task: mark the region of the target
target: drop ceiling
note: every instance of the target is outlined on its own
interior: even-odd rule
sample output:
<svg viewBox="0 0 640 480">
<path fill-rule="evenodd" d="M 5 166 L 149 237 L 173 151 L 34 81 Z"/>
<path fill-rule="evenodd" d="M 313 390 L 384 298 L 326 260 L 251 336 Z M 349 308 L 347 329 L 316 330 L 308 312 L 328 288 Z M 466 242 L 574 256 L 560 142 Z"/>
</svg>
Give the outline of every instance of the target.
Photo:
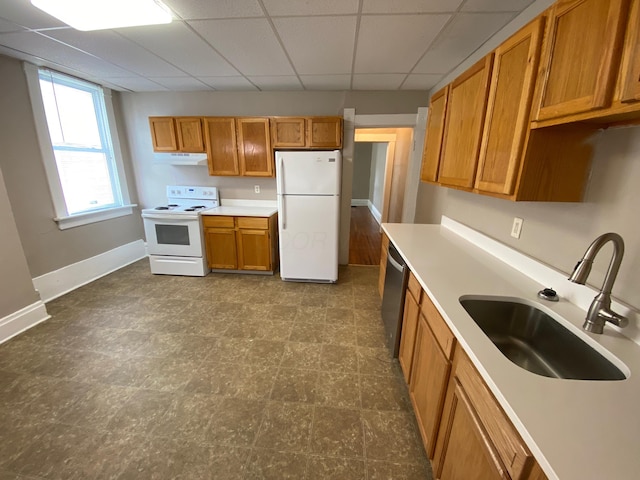
<svg viewBox="0 0 640 480">
<path fill-rule="evenodd" d="M 121 91 L 280 90 L 428 90 L 528 6 L 534 0 L 163 0 L 174 13 L 174 21 L 168 25 L 136 27 L 88 32 L 77 31 L 34 7 L 26 0 L 3 0 L 0 4 L 0 53 L 89 79 Z"/>
</svg>

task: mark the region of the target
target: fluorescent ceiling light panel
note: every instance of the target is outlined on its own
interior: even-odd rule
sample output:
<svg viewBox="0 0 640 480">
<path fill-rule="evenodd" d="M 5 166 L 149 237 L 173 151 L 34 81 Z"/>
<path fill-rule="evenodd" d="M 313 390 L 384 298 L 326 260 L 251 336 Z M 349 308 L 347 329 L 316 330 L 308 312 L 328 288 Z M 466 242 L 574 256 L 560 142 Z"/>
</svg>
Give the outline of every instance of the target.
<svg viewBox="0 0 640 480">
<path fill-rule="evenodd" d="M 155 0 L 30 0 L 33 5 L 78 30 L 85 31 L 158 24 L 166 24 L 172 21 L 171 11 L 162 2 Z"/>
</svg>

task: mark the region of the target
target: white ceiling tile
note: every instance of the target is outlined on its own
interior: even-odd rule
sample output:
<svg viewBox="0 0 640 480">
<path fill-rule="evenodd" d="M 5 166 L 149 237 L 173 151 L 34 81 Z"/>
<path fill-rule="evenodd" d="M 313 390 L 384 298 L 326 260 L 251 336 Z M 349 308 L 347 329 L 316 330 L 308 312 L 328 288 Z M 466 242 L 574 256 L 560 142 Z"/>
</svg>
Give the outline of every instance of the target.
<svg viewBox="0 0 640 480">
<path fill-rule="evenodd" d="M 487 40 L 504 26 L 513 18 L 514 14 L 510 13 L 480 14 L 470 13 L 456 14 L 453 20 L 447 27 L 440 38 L 435 42 L 416 67 L 412 73 L 431 73 L 446 74 L 458 65 L 477 49 Z"/>
<path fill-rule="evenodd" d="M 212 77 L 202 76 L 198 79 L 217 90 L 224 90 L 251 91 L 255 91 L 259 89 L 255 86 L 244 77 L 240 76 L 226 76 L 218 77 L 216 76 Z"/>
<path fill-rule="evenodd" d="M 397 73 L 410 71 L 451 16 L 447 14 L 422 14 L 416 15 L 367 16 L 362 18 L 359 33 L 354 71 L 358 73 Z"/>
<path fill-rule="evenodd" d="M 0 17 L 22 26 L 32 29 L 59 27 L 67 25 L 62 22 L 32 5 L 29 0 L 2 0 L 0 3 Z"/>
<path fill-rule="evenodd" d="M 116 66 L 50 39 L 35 32 L 25 32 L 0 35 L 0 44 L 36 58 L 32 61 L 39 65 L 46 64 L 53 69 L 54 65 L 59 65 L 100 78 L 106 78 L 111 76 L 130 77 L 131 73 Z M 44 59 L 43 63 L 37 59 Z"/>
<path fill-rule="evenodd" d="M 440 74 L 410 74 L 400 88 L 403 90 L 429 90 L 439 82 L 444 76 Z"/>
<path fill-rule="evenodd" d="M 274 19 L 275 25 L 282 41 L 298 73 L 303 74 L 330 74 L 351 73 L 356 26 L 356 16 L 345 16 L 343 17 L 302 17 Z"/>
<path fill-rule="evenodd" d="M 130 71 L 143 76 L 177 76 L 186 74 L 145 49 L 110 30 L 83 32 L 73 29 L 47 31 L 42 33 L 64 43 L 96 56 Z"/>
<path fill-rule="evenodd" d="M 397 90 L 404 79 L 406 75 L 402 74 L 357 74 L 353 76 L 353 90 Z"/>
<path fill-rule="evenodd" d="M 243 75 L 280 75 L 293 74 L 292 68 L 269 23 L 266 19 L 244 19 L 240 20 L 207 20 L 188 22 L 199 33 L 239 70 Z"/>
<path fill-rule="evenodd" d="M 507 1 L 501 0 L 468 0 L 461 9 L 462 11 L 477 12 L 520 12 L 530 5 L 535 0 L 511 0 Z"/>
<path fill-rule="evenodd" d="M 310 90 L 349 90 L 351 82 L 351 75 L 301 75 L 300 77 L 305 89 Z"/>
<path fill-rule="evenodd" d="M 196 79 L 191 77 L 147 77 L 152 81 L 161 85 L 173 91 L 194 91 L 211 90 L 211 87 Z"/>
<path fill-rule="evenodd" d="M 282 90 L 302 90 L 302 86 L 296 76 L 289 75 L 285 76 L 279 76 L 254 76 L 248 77 L 250 81 L 263 91 Z"/>
<path fill-rule="evenodd" d="M 171 23 L 172 24 L 118 29 L 117 32 L 135 42 L 191 75 L 198 76 L 214 76 L 237 75 L 236 69 L 232 66 L 186 25 L 178 20 Z"/>
<path fill-rule="evenodd" d="M 281 16 L 320 15 L 354 14 L 358 12 L 358 0 L 298 0 L 294 1 L 288 0 L 262 0 L 270 16 Z"/>
<path fill-rule="evenodd" d="M 148 79 L 137 76 L 135 77 L 114 77 L 109 79 L 109 82 L 122 88 L 136 92 L 166 91 L 170 90 L 169 89 Z"/>
<path fill-rule="evenodd" d="M 225 18 L 252 17 L 263 17 L 264 13 L 257 0 L 164 0 L 164 3 L 168 6 L 183 19 L 202 19 Z"/>
<path fill-rule="evenodd" d="M 399 1 L 379 0 L 363 0 L 362 13 L 424 13 L 447 12 L 455 12 L 463 0 L 403 0 Z"/>
<path fill-rule="evenodd" d="M 0 18 L 0 33 L 17 32 L 26 30 L 22 27 L 14 23 L 4 19 Z"/>
</svg>

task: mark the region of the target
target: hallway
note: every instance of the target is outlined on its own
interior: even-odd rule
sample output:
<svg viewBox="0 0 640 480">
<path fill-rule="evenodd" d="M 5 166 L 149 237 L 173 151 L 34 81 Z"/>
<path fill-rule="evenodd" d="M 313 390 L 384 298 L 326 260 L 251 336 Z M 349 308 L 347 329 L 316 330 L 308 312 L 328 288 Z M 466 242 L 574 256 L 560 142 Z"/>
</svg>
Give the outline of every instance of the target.
<svg viewBox="0 0 640 480">
<path fill-rule="evenodd" d="M 366 206 L 356 206 L 351 208 L 350 234 L 349 245 L 349 265 L 378 265 L 380 261 L 381 237 L 380 227 L 375 219 Z"/>
</svg>

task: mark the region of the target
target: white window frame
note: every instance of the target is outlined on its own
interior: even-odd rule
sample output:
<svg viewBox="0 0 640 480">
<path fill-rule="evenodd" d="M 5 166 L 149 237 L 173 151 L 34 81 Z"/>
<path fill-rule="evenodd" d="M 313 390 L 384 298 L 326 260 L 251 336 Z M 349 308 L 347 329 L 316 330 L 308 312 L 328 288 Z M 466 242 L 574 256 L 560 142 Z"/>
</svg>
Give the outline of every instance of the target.
<svg viewBox="0 0 640 480">
<path fill-rule="evenodd" d="M 118 134 L 110 89 L 102 87 L 111 144 L 113 148 L 115 169 L 117 174 L 116 185 L 120 192 L 120 204 L 100 209 L 70 215 L 67 209 L 62 186 L 58 172 L 56 160 L 49 133 L 41 91 L 38 66 L 25 62 L 24 67 L 34 118 L 37 136 L 55 213 L 53 220 L 57 222 L 59 229 L 63 230 L 132 214 L 136 204 L 131 204 Z"/>
</svg>

